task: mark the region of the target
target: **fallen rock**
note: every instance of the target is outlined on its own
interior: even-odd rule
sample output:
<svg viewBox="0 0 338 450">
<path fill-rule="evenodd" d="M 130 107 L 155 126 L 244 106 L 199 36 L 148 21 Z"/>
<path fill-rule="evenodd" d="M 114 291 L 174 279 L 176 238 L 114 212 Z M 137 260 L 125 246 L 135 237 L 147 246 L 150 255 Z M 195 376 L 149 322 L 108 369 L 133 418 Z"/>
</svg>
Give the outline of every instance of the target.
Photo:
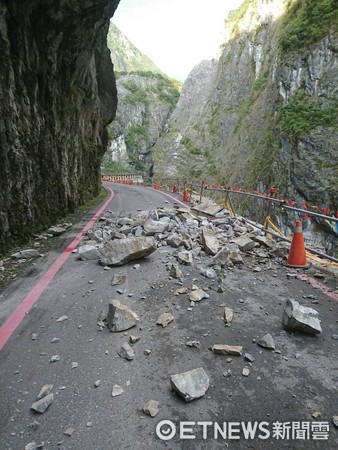
<svg viewBox="0 0 338 450">
<path fill-rule="evenodd" d="M 53 401 L 54 395 L 51 393 L 32 404 L 31 409 L 36 412 L 40 414 L 43 414 L 52 403 Z"/>
<path fill-rule="evenodd" d="M 130 335 L 129 338 L 130 343 L 133 344 L 137 343 L 140 339 L 140 336 Z"/>
<path fill-rule="evenodd" d="M 233 319 L 233 310 L 231 308 L 227 307 L 225 307 L 224 310 L 224 319 L 225 323 L 230 323 Z"/>
<path fill-rule="evenodd" d="M 74 434 L 75 430 L 73 427 L 68 428 L 67 430 L 65 430 L 63 434 L 70 437 Z"/>
<path fill-rule="evenodd" d="M 101 265 L 108 266 L 117 266 L 125 264 L 131 261 L 149 256 L 152 253 L 158 248 L 155 239 L 152 237 L 146 237 L 142 236 L 140 237 L 134 237 L 108 241 L 99 251 L 99 260 Z"/>
<path fill-rule="evenodd" d="M 26 249 L 21 251 L 20 251 L 11 255 L 11 258 L 16 259 L 25 259 L 39 256 L 39 251 L 35 249 Z"/>
<path fill-rule="evenodd" d="M 169 268 L 169 273 L 172 277 L 177 279 L 181 278 L 182 274 L 182 271 L 177 264 L 171 264 L 171 266 Z"/>
<path fill-rule="evenodd" d="M 229 259 L 228 257 L 229 262 L 235 265 L 243 265 L 244 263 L 243 259 L 239 252 L 231 252 L 229 255 Z"/>
<path fill-rule="evenodd" d="M 337 416 L 333 416 L 332 419 L 333 422 L 336 427 L 338 428 L 338 414 Z"/>
<path fill-rule="evenodd" d="M 171 233 L 173 234 L 169 235 L 166 241 L 168 245 L 169 245 L 172 247 L 177 248 L 181 246 L 182 244 L 182 236 L 181 236 L 177 233 Z"/>
<path fill-rule="evenodd" d="M 270 249 L 275 249 L 276 245 L 276 241 L 275 241 L 272 239 L 265 236 L 255 236 L 254 240 L 260 244 Z"/>
<path fill-rule="evenodd" d="M 164 314 L 160 315 L 156 322 L 157 325 L 162 325 L 163 328 L 168 326 L 168 324 L 172 322 L 174 319 L 173 315 L 169 313 L 162 313 Z"/>
<path fill-rule="evenodd" d="M 209 227 L 202 227 L 202 241 L 205 251 L 209 254 L 214 255 L 218 252 L 219 246 L 219 242 L 217 237 L 214 231 Z"/>
<path fill-rule="evenodd" d="M 247 236 L 243 235 L 236 238 L 231 242 L 233 242 L 236 244 L 237 244 L 241 251 L 245 252 L 249 251 L 255 247 L 255 242 Z"/>
<path fill-rule="evenodd" d="M 139 321 L 138 315 L 125 305 L 118 300 L 113 300 L 109 303 L 109 307 L 108 314 L 106 320 L 107 325 L 111 332 L 118 332 L 127 330 L 135 326 Z"/>
<path fill-rule="evenodd" d="M 284 307 L 282 320 L 283 324 L 286 329 L 295 330 L 314 335 L 321 333 L 322 331 L 319 319 L 318 318 L 318 312 L 314 309 L 307 307 L 302 306 L 296 301 L 292 299 L 288 299 Z"/>
<path fill-rule="evenodd" d="M 34 442 L 31 442 L 25 445 L 25 449 L 23 450 L 37 450 L 38 448 L 37 444 L 35 443 L 37 442 L 32 441 Z M 39 447 L 41 448 L 40 445 Z"/>
<path fill-rule="evenodd" d="M 255 361 L 255 358 L 249 353 L 245 353 L 244 355 L 244 359 L 247 361 L 251 362 L 251 363 Z"/>
<path fill-rule="evenodd" d="M 214 269 L 210 267 L 209 267 L 204 268 L 203 266 L 200 270 L 200 273 L 207 278 L 210 279 L 216 278 L 217 274 L 215 270 Z"/>
<path fill-rule="evenodd" d="M 170 378 L 172 387 L 186 402 L 190 402 L 203 396 L 206 392 L 209 387 L 209 378 L 203 368 L 198 368 L 186 372 L 173 375 Z"/>
<path fill-rule="evenodd" d="M 228 261 L 230 251 L 228 247 L 224 246 L 217 252 L 213 258 L 213 262 L 214 264 L 218 264 L 222 267 L 224 267 Z"/>
<path fill-rule="evenodd" d="M 118 352 L 118 355 L 122 358 L 126 359 L 127 360 L 133 360 L 135 356 L 134 350 L 132 348 L 129 344 L 130 343 L 125 342 L 122 346 Z"/>
<path fill-rule="evenodd" d="M 177 257 L 179 262 L 180 262 L 187 265 L 192 265 L 193 261 L 192 255 L 191 252 L 187 251 L 182 251 L 178 253 Z"/>
<path fill-rule="evenodd" d="M 63 315 L 59 317 L 56 321 L 57 322 L 62 322 L 68 319 L 68 316 L 67 315 Z"/>
<path fill-rule="evenodd" d="M 218 205 L 206 202 L 195 206 L 192 209 L 196 211 L 201 212 L 207 215 L 214 216 L 216 216 L 221 210 L 222 212 L 223 207 Z"/>
<path fill-rule="evenodd" d="M 46 396 L 51 392 L 53 388 L 53 384 L 45 384 L 41 389 L 37 397 L 37 400 L 39 400 Z"/>
<path fill-rule="evenodd" d="M 194 289 L 189 295 L 189 300 L 191 301 L 198 302 L 205 298 L 209 298 L 209 294 L 203 291 L 202 289 L 198 288 L 196 289 Z"/>
<path fill-rule="evenodd" d="M 268 333 L 256 341 L 258 345 L 264 348 L 271 349 L 275 350 L 275 345 L 273 337 Z"/>
<path fill-rule="evenodd" d="M 241 346 L 232 346 L 224 344 L 216 344 L 211 347 L 211 349 L 215 354 L 224 355 L 228 355 L 241 356 L 242 354 L 243 347 Z"/>
<path fill-rule="evenodd" d="M 155 417 L 158 413 L 159 412 L 158 405 L 160 403 L 154 400 L 149 400 L 143 407 L 143 409 L 144 413 L 152 417 Z"/>
<path fill-rule="evenodd" d="M 143 228 L 147 236 L 153 235 L 159 233 L 163 233 L 167 228 L 169 224 L 168 222 L 164 221 L 158 221 L 151 219 L 147 219 L 143 225 Z"/>
<path fill-rule="evenodd" d="M 62 227 L 56 226 L 52 227 L 50 227 L 47 231 L 47 233 L 52 234 L 54 236 L 59 236 L 67 231 L 66 230 L 66 229 Z"/>
<path fill-rule="evenodd" d="M 87 244 L 86 244 L 79 247 L 78 252 L 79 258 L 82 260 L 97 260 L 99 257 L 99 252 L 96 246 Z"/>
<path fill-rule="evenodd" d="M 114 274 L 111 284 L 113 286 L 117 285 L 121 285 L 125 283 L 126 281 L 127 275 L 122 273 L 118 273 Z"/>
<path fill-rule="evenodd" d="M 201 348 L 200 347 L 200 341 L 192 340 L 194 341 L 187 341 L 185 345 L 189 347 Z"/>
<path fill-rule="evenodd" d="M 122 394 L 123 394 L 124 390 L 122 387 L 116 384 L 116 385 L 113 386 L 112 395 L 112 397 L 118 396 Z"/>
<path fill-rule="evenodd" d="M 249 376 L 250 372 L 251 371 L 247 368 L 243 368 L 242 373 L 242 375 L 246 377 Z"/>
</svg>

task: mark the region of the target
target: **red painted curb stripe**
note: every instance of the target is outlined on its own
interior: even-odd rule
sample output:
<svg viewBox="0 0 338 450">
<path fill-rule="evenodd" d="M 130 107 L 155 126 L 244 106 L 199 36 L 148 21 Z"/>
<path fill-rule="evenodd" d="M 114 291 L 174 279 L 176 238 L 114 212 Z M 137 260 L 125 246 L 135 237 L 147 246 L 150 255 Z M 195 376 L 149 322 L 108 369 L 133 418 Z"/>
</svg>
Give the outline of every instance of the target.
<svg viewBox="0 0 338 450">
<path fill-rule="evenodd" d="M 148 188 L 150 189 L 157 192 L 161 192 L 164 195 L 170 198 L 176 202 L 180 204 L 186 208 L 189 208 L 189 206 L 177 199 L 177 198 L 170 195 L 160 190 L 159 190 L 152 188 Z"/>
<path fill-rule="evenodd" d="M 78 234 L 66 249 L 60 254 L 52 265 L 29 293 L 23 300 L 0 328 L 0 351 L 2 349 L 17 327 L 48 285 L 76 247 L 82 239 L 83 235 L 95 222 L 113 198 L 115 194 L 111 188 L 107 187 L 110 192 L 109 198 L 93 217 Z"/>
<path fill-rule="evenodd" d="M 326 295 L 336 301 L 338 301 L 338 294 L 327 287 L 313 278 L 305 274 L 300 274 L 296 277 L 304 281 L 309 281 L 312 287 L 313 287 L 320 290 Z"/>
</svg>

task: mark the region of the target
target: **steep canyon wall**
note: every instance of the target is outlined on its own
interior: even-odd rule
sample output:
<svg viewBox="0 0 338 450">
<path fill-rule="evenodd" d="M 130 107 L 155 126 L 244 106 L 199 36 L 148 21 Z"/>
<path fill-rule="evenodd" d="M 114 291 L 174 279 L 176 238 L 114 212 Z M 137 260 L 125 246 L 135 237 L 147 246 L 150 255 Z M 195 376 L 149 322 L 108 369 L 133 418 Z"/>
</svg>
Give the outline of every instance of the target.
<svg viewBox="0 0 338 450">
<path fill-rule="evenodd" d="M 4 251 L 14 242 L 25 241 L 32 232 L 49 225 L 99 191 L 100 163 L 108 142 L 106 126 L 114 118 L 117 102 L 115 80 L 106 39 L 110 19 L 120 0 L 64 0 L 56 2 L 52 0 L 1 0 L 0 5 L 0 228 L 0 251 Z"/>
<path fill-rule="evenodd" d="M 338 146 L 337 113 L 338 39 L 337 30 L 338 4 L 332 1 L 296 0 L 248 0 L 226 21 L 224 41 L 219 57 L 212 61 L 204 61 L 193 70 L 184 84 L 179 102 L 170 118 L 167 129 L 153 149 L 155 176 L 167 175 L 196 180 L 203 179 L 207 181 L 265 191 L 274 184 L 279 195 L 337 210 L 338 206 Z"/>
</svg>

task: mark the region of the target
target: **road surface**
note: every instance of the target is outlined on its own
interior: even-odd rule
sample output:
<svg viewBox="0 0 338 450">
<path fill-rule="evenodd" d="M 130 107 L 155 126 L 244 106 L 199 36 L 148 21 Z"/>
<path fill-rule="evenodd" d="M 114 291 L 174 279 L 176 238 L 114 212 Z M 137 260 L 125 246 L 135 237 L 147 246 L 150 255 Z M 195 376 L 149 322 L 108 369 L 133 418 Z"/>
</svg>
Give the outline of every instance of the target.
<svg viewBox="0 0 338 450">
<path fill-rule="evenodd" d="M 76 255 L 68 251 L 67 258 L 37 299 L 29 312 L 6 339 L 0 354 L 1 373 L 0 390 L 1 411 L 0 424 L 0 450 L 20 450 L 33 441 L 47 449 L 101 450 L 122 449 L 140 450 L 175 449 L 257 449 L 284 448 L 332 450 L 338 448 L 338 429 L 332 424 L 332 417 L 338 415 L 338 341 L 331 338 L 337 332 L 338 306 L 336 301 L 303 281 L 287 278 L 285 268 L 277 263 L 259 273 L 252 271 L 256 262 L 246 258 L 244 269 L 235 268 L 226 275 L 226 292 L 217 293 L 215 281 L 204 277 L 193 267 L 184 270 L 182 282 L 170 278 L 165 264 L 168 260 L 168 249 L 161 247 L 148 258 L 138 261 L 140 268 L 134 268 L 135 262 L 106 271 L 95 261 L 80 261 Z M 26 274 L 6 289 L 0 300 L 0 323 L 2 327 L 27 296 L 39 286 L 39 281 L 99 208 L 95 208 L 58 240 L 55 248 L 38 260 Z M 125 210 L 151 209 L 170 205 L 175 200 L 161 192 L 142 187 L 113 184 L 114 196 L 101 215 L 114 216 Z M 322 323 L 323 333 L 316 337 L 285 332 L 281 325 L 282 307 L 289 296 L 318 310 Z M 171 389 L 169 376 L 203 366 L 210 379 L 210 386 L 205 397 L 186 404 Z M 135 311 L 140 318 L 140 326 L 121 333 L 111 333 L 106 329 L 100 330 L 97 324 L 100 314 L 115 297 Z M 213 354 L 208 348 L 217 343 L 240 345 L 256 359 L 251 364 L 240 357 L 227 357 Z M 53 384 L 54 401 L 44 414 L 39 415 L 29 410 L 44 384 Z M 186 296 L 175 296 L 175 291 L 183 285 L 189 288 L 195 283 L 210 293 L 210 298 L 191 308 Z M 116 355 L 123 342 L 128 342 L 130 333 L 141 338 L 134 346 L 135 360 L 128 361 Z M 298 431 L 299 440 L 272 437 L 278 421 L 285 434 L 291 425 L 294 433 L 297 427 L 310 435 L 307 441 Z M 111 283 L 113 274 L 121 271 L 127 273 L 127 290 L 120 295 Z M 236 431 L 242 424 L 259 423 L 260 430 L 253 439 L 246 439 Z M 255 340 L 270 332 L 276 341 L 276 352 L 258 347 Z M 159 402 L 159 414 L 153 419 L 142 412 L 143 404 L 152 399 Z M 156 325 L 156 319 L 164 312 L 171 312 L 175 319 L 166 329 Z M 234 321 L 226 328 L 223 318 L 224 305 L 234 309 Z M 226 428 L 227 436 L 214 438 L 216 423 Z M 112 388 L 117 384 L 125 389 L 121 396 L 112 397 Z M 184 344 L 191 339 L 200 341 L 200 348 L 190 348 Z M 172 422 L 177 430 L 171 439 L 165 441 Z M 164 420 L 171 421 L 157 433 L 156 425 Z M 59 355 L 60 361 L 50 362 L 52 355 Z M 249 376 L 242 376 L 243 367 L 250 370 Z M 74 430 L 71 437 L 63 433 L 70 429 Z M 64 314 L 68 320 L 56 322 Z M 316 420 L 312 413 L 320 413 Z M 101 385 L 93 386 L 98 379 Z M 328 422 L 329 432 L 324 428 Z"/>
</svg>

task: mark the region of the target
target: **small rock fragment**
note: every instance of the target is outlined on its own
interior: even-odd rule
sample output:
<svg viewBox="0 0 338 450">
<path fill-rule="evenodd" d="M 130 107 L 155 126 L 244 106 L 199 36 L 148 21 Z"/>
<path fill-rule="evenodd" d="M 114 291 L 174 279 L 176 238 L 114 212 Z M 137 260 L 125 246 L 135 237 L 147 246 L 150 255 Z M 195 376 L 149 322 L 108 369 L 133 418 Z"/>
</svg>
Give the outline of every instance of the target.
<svg viewBox="0 0 338 450">
<path fill-rule="evenodd" d="M 78 362 L 72 362 L 71 365 L 72 370 L 73 369 L 78 367 Z"/>
<path fill-rule="evenodd" d="M 133 344 L 137 343 L 140 339 L 140 336 L 130 335 L 129 340 L 130 343 Z"/>
<path fill-rule="evenodd" d="M 74 434 L 75 430 L 75 429 L 71 427 L 69 428 L 65 431 L 64 430 L 64 434 L 70 437 L 71 436 Z"/>
<path fill-rule="evenodd" d="M 271 335 L 269 333 L 257 340 L 257 344 L 262 347 L 264 348 L 271 349 L 275 350 L 275 345 L 274 340 Z"/>
<path fill-rule="evenodd" d="M 189 295 L 189 300 L 191 301 L 198 302 L 205 298 L 209 298 L 209 294 L 203 291 L 202 289 L 198 288 L 196 289 L 194 289 Z"/>
<path fill-rule="evenodd" d="M 123 273 L 118 273 L 114 274 L 111 284 L 112 286 L 117 285 L 121 285 L 125 283 L 126 281 L 127 275 Z"/>
<path fill-rule="evenodd" d="M 244 356 L 244 358 L 246 361 L 253 362 L 255 361 L 255 358 L 249 353 L 245 353 Z"/>
<path fill-rule="evenodd" d="M 156 324 L 158 325 L 162 325 L 163 328 L 168 326 L 168 324 L 172 322 L 174 319 L 173 315 L 169 313 L 164 313 L 157 319 Z"/>
<path fill-rule="evenodd" d="M 25 445 L 25 450 L 37 450 L 38 447 L 37 446 L 36 442 L 31 442 Z"/>
<path fill-rule="evenodd" d="M 246 377 L 249 376 L 250 372 L 251 371 L 247 368 L 243 368 L 242 373 L 242 375 Z"/>
<path fill-rule="evenodd" d="M 310 415 L 315 419 L 319 418 L 320 416 L 321 418 L 321 413 L 317 411 L 314 412 Z"/>
<path fill-rule="evenodd" d="M 37 334 L 36 333 L 32 333 L 31 336 L 31 338 L 33 341 L 37 339 Z"/>
<path fill-rule="evenodd" d="M 60 322 L 64 321 L 68 319 L 68 316 L 67 315 L 63 315 L 59 317 L 56 321 L 56 322 Z"/>
<path fill-rule="evenodd" d="M 61 359 L 59 355 L 53 355 L 50 360 L 50 362 L 57 362 L 61 360 L 59 359 Z"/>
<path fill-rule="evenodd" d="M 39 400 L 46 396 L 51 392 L 53 388 L 53 384 L 45 384 L 41 389 L 37 397 L 37 400 Z"/>
<path fill-rule="evenodd" d="M 154 417 L 159 413 L 158 404 L 160 403 L 154 400 L 150 400 L 143 406 L 143 410 L 145 414 L 147 414 L 152 417 Z"/>
<path fill-rule="evenodd" d="M 118 355 L 123 358 L 127 360 L 133 360 L 135 356 L 134 350 L 132 348 L 129 344 L 130 343 L 125 342 L 122 346 L 118 352 Z"/>
<path fill-rule="evenodd" d="M 96 380 L 94 383 L 94 387 L 99 387 L 101 384 L 101 380 Z"/>
<path fill-rule="evenodd" d="M 118 396 L 122 394 L 123 394 L 124 390 L 122 387 L 116 384 L 116 385 L 113 386 L 112 395 L 112 397 Z"/>
<path fill-rule="evenodd" d="M 194 341 L 187 341 L 185 345 L 189 347 L 194 347 L 199 348 L 200 346 L 200 341 L 192 340 Z"/>
<path fill-rule="evenodd" d="M 54 395 L 51 393 L 41 399 L 36 402 L 32 404 L 31 409 L 38 413 L 43 414 L 52 403 L 53 401 Z"/>
<path fill-rule="evenodd" d="M 224 319 L 225 323 L 230 323 L 233 319 L 233 310 L 231 308 L 225 307 L 224 310 Z"/>
<path fill-rule="evenodd" d="M 216 344 L 211 347 L 211 349 L 215 354 L 224 355 L 228 355 L 241 356 L 242 354 L 242 350 L 243 350 L 242 346 L 232 346 L 224 344 Z"/>
</svg>

